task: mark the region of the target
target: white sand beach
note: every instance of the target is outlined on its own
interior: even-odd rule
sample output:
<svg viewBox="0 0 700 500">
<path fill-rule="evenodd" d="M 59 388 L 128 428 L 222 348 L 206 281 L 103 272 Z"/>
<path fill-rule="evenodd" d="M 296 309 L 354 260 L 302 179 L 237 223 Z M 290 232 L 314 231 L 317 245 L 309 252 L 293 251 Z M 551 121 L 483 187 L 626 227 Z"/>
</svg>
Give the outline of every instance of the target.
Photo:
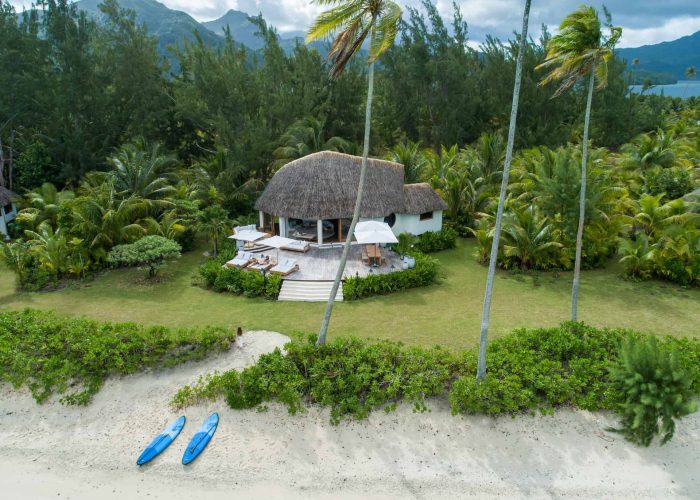
<svg viewBox="0 0 700 500">
<path fill-rule="evenodd" d="M 672 442 L 664 447 L 638 448 L 603 430 L 616 421 L 610 416 L 579 411 L 559 411 L 553 416 L 520 416 L 516 418 L 452 417 L 446 403 L 433 404 L 431 413 L 415 414 L 406 404 L 393 413 L 376 412 L 366 421 L 330 425 L 327 411 L 313 406 L 303 415 L 289 416 L 285 408 L 273 403 L 266 412 L 230 410 L 223 401 L 173 412 L 167 404 L 177 390 L 206 372 L 248 366 L 259 354 L 283 345 L 289 339 L 273 332 L 250 332 L 243 350 L 236 349 L 208 360 L 160 372 L 140 374 L 108 381 L 89 406 L 83 408 L 65 407 L 54 401 L 38 406 L 26 391 L 15 391 L 7 386 L 0 387 L 0 497 L 8 499 L 107 499 L 160 498 L 165 499 L 266 498 L 551 498 L 566 497 L 589 498 L 700 498 L 700 413 L 683 420 Z M 189 419 L 180 437 L 163 454 L 144 467 L 134 465 L 138 454 L 165 426 L 182 413 Z M 179 463 L 186 443 L 209 413 L 218 410 L 221 418 L 218 430 L 206 451 L 189 467 Z"/>
</svg>

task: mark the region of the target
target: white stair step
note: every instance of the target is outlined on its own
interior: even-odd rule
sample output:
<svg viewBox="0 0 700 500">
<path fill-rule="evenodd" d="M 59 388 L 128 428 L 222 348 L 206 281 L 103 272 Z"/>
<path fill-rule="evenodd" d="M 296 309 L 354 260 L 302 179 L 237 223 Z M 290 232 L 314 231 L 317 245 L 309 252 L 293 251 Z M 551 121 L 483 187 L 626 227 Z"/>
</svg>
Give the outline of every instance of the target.
<svg viewBox="0 0 700 500">
<path fill-rule="evenodd" d="M 316 301 L 323 302 L 327 301 L 332 289 L 333 281 L 306 281 L 284 280 L 282 286 L 278 299 L 282 301 Z M 341 286 L 338 290 L 335 301 L 343 301 L 343 291 Z"/>
</svg>

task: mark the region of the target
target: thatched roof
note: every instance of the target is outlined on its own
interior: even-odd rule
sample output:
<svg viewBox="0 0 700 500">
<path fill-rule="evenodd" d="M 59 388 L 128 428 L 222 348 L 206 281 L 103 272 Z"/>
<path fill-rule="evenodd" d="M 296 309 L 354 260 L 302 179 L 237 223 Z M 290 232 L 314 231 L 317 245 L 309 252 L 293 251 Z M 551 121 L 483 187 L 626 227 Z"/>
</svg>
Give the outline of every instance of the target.
<svg viewBox="0 0 700 500">
<path fill-rule="evenodd" d="M 311 154 L 286 164 L 275 174 L 256 203 L 254 208 L 278 216 L 303 219 L 331 219 L 352 217 L 359 181 L 361 158 L 341 153 L 325 151 Z M 383 160 L 369 159 L 361 213 L 361 217 L 384 217 L 393 213 L 401 213 L 404 207 L 403 168 L 401 164 Z"/>
<path fill-rule="evenodd" d="M 10 204 L 14 201 L 20 199 L 20 196 L 6 188 L 0 185 L 0 206 L 4 206 Z"/>
<path fill-rule="evenodd" d="M 446 210 L 447 204 L 435 190 L 428 184 L 428 183 L 404 184 L 404 195 L 405 203 L 402 213 L 411 214 L 420 214 L 437 210 Z"/>
</svg>

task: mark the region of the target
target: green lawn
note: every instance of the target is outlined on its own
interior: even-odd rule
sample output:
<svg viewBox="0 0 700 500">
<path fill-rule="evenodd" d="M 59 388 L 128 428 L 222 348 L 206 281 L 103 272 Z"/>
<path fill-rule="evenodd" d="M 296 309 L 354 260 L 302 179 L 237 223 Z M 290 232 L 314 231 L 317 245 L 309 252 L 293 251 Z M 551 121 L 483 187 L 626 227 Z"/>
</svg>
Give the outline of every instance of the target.
<svg viewBox="0 0 700 500">
<path fill-rule="evenodd" d="M 59 314 L 84 315 L 99 319 L 179 326 L 205 325 L 242 326 L 246 329 L 266 329 L 290 334 L 316 331 L 320 325 L 325 303 L 305 303 L 273 302 L 214 293 L 191 285 L 191 278 L 202 258 L 200 252 L 191 252 L 163 271 L 163 282 L 151 285 L 143 284 L 141 271 L 129 270 L 111 271 L 84 285 L 53 292 L 31 293 L 14 293 L 14 276 L 5 269 L 0 269 L 0 308 L 17 309 L 28 307 L 56 310 Z M 486 268 L 477 264 L 472 257 L 474 241 L 461 240 L 457 249 L 436 254 L 441 262 L 445 278 L 441 284 L 388 296 L 336 304 L 330 333 L 399 340 L 410 344 L 429 345 L 438 343 L 452 347 L 472 347 L 478 338 Z M 661 334 L 700 337 L 700 289 L 689 290 L 661 282 L 634 283 L 620 278 L 620 269 L 613 264 L 609 269 L 583 272 L 579 308 L 580 319 L 594 326 L 624 327 Z M 544 273 L 537 278 L 499 272 L 495 285 L 490 333 L 495 337 L 517 327 L 551 326 L 569 318 L 571 273 L 556 276 Z"/>
</svg>

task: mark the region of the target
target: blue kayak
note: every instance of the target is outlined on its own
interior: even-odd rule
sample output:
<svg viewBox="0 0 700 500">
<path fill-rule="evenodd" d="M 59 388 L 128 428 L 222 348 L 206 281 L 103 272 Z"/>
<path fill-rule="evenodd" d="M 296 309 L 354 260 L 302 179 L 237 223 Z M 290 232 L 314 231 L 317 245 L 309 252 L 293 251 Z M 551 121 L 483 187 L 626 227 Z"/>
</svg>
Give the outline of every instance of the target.
<svg viewBox="0 0 700 500">
<path fill-rule="evenodd" d="M 145 448 L 137 460 L 137 465 L 142 465 L 150 461 L 164 451 L 177 437 L 185 425 L 186 420 L 184 416 L 182 416 L 177 419 L 151 442 L 148 447 Z"/>
<path fill-rule="evenodd" d="M 216 412 L 211 414 L 194 435 L 190 441 L 186 449 L 182 459 L 182 464 L 186 465 L 193 461 L 205 448 L 212 438 L 217 428 L 219 417 Z"/>
</svg>

